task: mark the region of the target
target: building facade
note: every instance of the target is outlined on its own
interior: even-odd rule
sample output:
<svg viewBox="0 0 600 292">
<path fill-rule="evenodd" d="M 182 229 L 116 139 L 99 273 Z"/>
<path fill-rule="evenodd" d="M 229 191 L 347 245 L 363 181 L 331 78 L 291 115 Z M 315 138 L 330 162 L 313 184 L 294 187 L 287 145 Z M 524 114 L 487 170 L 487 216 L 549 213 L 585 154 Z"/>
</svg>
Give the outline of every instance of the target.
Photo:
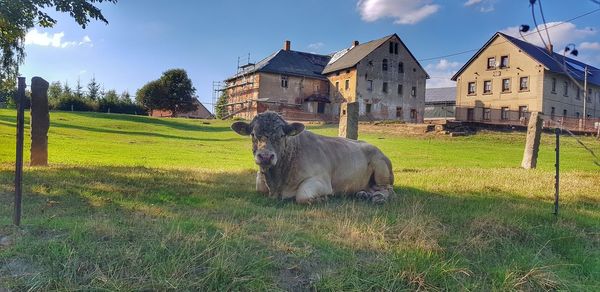
<svg viewBox="0 0 600 292">
<path fill-rule="evenodd" d="M 425 120 L 455 120 L 456 91 L 456 87 L 444 87 L 442 88 L 426 88 L 425 105 L 425 112 L 424 116 Z"/>
<path fill-rule="evenodd" d="M 584 84 L 586 67 L 591 71 L 600 72 L 598 69 L 583 63 L 507 35 L 500 33 L 496 33 L 451 79 L 457 82 L 456 95 L 456 119 L 462 121 L 493 122 L 510 122 L 525 123 L 529 112 L 539 112 L 548 118 L 579 119 L 584 117 L 584 101 L 586 109 L 585 117 L 600 118 L 600 73 L 593 74 L 587 73 L 587 101 L 583 97 L 583 91 L 577 84 Z"/>
<path fill-rule="evenodd" d="M 258 113 L 268 110 L 276 111 L 291 119 L 322 119 L 335 120 L 339 118 L 341 102 L 358 102 L 360 118 L 374 120 L 393 119 L 411 122 L 422 122 L 424 114 L 425 90 L 425 82 L 429 76 L 396 34 L 362 44 L 355 41 L 352 46 L 329 55 L 321 55 L 291 50 L 291 43 L 287 40 L 281 50 L 255 64 L 243 65 L 237 74 L 226 80 L 225 92 L 228 97 L 229 116 L 234 116 L 250 119 Z"/>
<path fill-rule="evenodd" d="M 423 68 L 396 34 L 362 44 L 355 41 L 352 47 L 335 53 L 323 72 L 330 81 L 331 93 L 341 98 L 343 102 L 358 102 L 360 119 L 373 120 L 398 120 L 416 123 L 422 123 L 424 117 L 425 89 L 426 81 L 429 77 Z"/>
<path fill-rule="evenodd" d="M 177 117 L 197 119 L 213 119 L 214 115 L 199 101 L 197 99 L 193 102 L 197 105 L 197 109 L 194 111 L 179 113 L 173 115 L 171 111 L 165 110 L 151 110 L 149 115 L 155 117 Z"/>
</svg>

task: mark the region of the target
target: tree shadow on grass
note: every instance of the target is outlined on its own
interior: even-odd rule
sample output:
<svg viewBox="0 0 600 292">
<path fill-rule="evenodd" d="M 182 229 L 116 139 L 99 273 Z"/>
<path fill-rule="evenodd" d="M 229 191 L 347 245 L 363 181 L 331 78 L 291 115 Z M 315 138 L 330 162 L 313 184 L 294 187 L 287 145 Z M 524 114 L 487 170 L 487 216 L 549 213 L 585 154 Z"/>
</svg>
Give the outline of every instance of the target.
<svg viewBox="0 0 600 292">
<path fill-rule="evenodd" d="M 568 280 L 593 276 L 593 264 L 584 259 L 595 257 L 593 238 L 585 234 L 599 230 L 588 213 L 597 211 L 596 207 L 581 205 L 566 207 L 557 221 L 550 215 L 552 202 L 494 190 L 466 191 L 460 194 L 436 193 L 408 187 L 396 188 L 397 196 L 384 206 L 347 198 L 334 197 L 324 202 L 307 206 L 272 200 L 254 192 L 254 170 L 219 172 L 207 170 L 108 166 L 104 167 L 55 166 L 48 168 L 26 168 L 24 185 L 24 226 L 27 232 L 6 257 L 0 256 L 0 265 L 16 256 L 25 257 L 39 268 L 43 277 L 14 282 L 16 288 L 32 288 L 37 280 L 45 280 L 38 287 L 60 289 L 60 281 L 79 288 L 167 289 L 170 282 L 180 289 L 258 289 L 262 288 L 344 290 L 414 289 L 497 288 L 515 288 L 521 278 L 534 268 L 555 265 L 549 272 Z M 5 168 L 0 171 L 0 213 L 10 215 L 12 170 Z M 512 277 L 509 282 L 497 284 L 490 270 Z"/>
<path fill-rule="evenodd" d="M 116 134 L 129 135 L 161 138 L 182 140 L 201 141 L 231 141 L 242 140 L 239 138 L 225 138 L 221 139 L 211 138 L 200 138 L 181 136 L 162 134 L 154 132 L 145 132 L 135 131 L 119 130 L 108 128 L 89 127 L 85 126 L 56 122 L 52 122 L 51 127 L 60 128 L 65 128 L 86 131 L 103 133 Z"/>
<path fill-rule="evenodd" d="M 218 126 L 219 127 L 213 126 L 203 125 L 202 120 L 190 119 L 185 122 L 179 121 L 178 119 L 168 118 L 158 118 L 154 117 L 119 114 L 90 113 L 76 112 L 71 113 L 80 116 L 122 121 L 156 125 L 159 126 L 163 126 L 178 130 L 189 131 L 219 132 L 231 131 L 230 127 Z"/>
</svg>

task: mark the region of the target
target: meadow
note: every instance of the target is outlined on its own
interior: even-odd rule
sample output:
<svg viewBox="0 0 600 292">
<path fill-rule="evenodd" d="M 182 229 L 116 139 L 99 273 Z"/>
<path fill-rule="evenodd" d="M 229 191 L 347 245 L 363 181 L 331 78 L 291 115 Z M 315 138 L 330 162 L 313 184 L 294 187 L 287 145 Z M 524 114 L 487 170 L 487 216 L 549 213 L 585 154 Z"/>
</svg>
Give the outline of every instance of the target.
<svg viewBox="0 0 600 292">
<path fill-rule="evenodd" d="M 332 290 L 390 290 L 473 290 L 477 291 L 536 290 L 600 291 L 600 168 L 593 163 L 593 157 L 572 138 L 563 135 L 561 147 L 561 208 L 558 216 L 553 216 L 554 176 L 554 137 L 544 133 L 536 170 L 519 169 L 525 138 L 524 132 L 482 132 L 461 138 L 435 135 L 409 136 L 396 134 L 392 131 L 360 132 L 360 139 L 374 144 L 390 157 L 394 168 L 396 196 L 381 206 L 349 197 L 334 197 L 311 206 L 266 198 L 254 191 L 255 168 L 249 138 L 239 136 L 229 129 L 230 121 L 167 119 L 100 113 L 52 112 L 49 139 L 50 167 L 25 167 L 23 227 L 11 226 L 15 145 L 15 110 L 0 110 L 0 240 L 0 289 L 41 291 L 54 290 Z M 337 135 L 335 125 L 309 125 L 309 130 L 328 136 Z M 584 136 L 582 140 L 600 154 L 600 141 Z M 29 157 L 29 138 L 26 134 L 25 157 Z"/>
</svg>

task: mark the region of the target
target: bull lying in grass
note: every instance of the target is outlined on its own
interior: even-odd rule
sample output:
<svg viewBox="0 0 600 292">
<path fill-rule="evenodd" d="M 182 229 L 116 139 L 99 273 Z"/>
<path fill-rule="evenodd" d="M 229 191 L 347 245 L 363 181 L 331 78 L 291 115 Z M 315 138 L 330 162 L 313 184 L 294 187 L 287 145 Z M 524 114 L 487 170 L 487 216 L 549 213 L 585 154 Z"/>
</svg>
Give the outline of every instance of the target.
<svg viewBox="0 0 600 292">
<path fill-rule="evenodd" d="M 265 112 L 256 116 L 250 124 L 243 122 L 236 122 L 230 127 L 239 134 L 252 137 L 254 159 L 259 168 L 256 180 L 256 191 L 269 194 L 269 196 L 283 199 L 294 198 L 299 203 L 310 203 L 319 198 L 334 194 L 353 194 L 376 203 L 384 203 L 393 192 L 393 175 L 391 162 L 379 149 L 365 142 L 335 137 L 326 137 L 304 130 L 304 125 L 300 123 L 288 123 L 275 112 Z"/>
</svg>

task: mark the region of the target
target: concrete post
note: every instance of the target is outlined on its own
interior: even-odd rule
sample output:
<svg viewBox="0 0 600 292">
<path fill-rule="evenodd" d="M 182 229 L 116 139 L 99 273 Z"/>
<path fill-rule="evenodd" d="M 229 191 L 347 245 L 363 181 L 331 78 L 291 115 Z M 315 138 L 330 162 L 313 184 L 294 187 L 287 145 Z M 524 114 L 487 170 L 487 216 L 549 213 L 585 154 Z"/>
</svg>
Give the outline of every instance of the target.
<svg viewBox="0 0 600 292">
<path fill-rule="evenodd" d="M 541 117 L 538 112 L 531 112 L 527 130 L 526 143 L 522 162 L 521 166 L 525 169 L 532 169 L 536 168 L 537 160 L 539 149 L 541 137 L 543 122 Z"/>
<path fill-rule="evenodd" d="M 339 133 L 339 137 L 344 137 L 349 139 L 358 140 L 358 127 L 359 107 L 358 102 L 345 102 L 341 104 L 340 112 Z"/>
<path fill-rule="evenodd" d="M 49 118 L 48 97 L 47 90 L 48 92 L 49 83 L 40 77 L 33 77 L 31 84 L 31 118 L 30 122 L 31 136 L 31 149 L 30 166 L 48 166 L 48 136 L 47 136 L 50 123 Z"/>
</svg>

